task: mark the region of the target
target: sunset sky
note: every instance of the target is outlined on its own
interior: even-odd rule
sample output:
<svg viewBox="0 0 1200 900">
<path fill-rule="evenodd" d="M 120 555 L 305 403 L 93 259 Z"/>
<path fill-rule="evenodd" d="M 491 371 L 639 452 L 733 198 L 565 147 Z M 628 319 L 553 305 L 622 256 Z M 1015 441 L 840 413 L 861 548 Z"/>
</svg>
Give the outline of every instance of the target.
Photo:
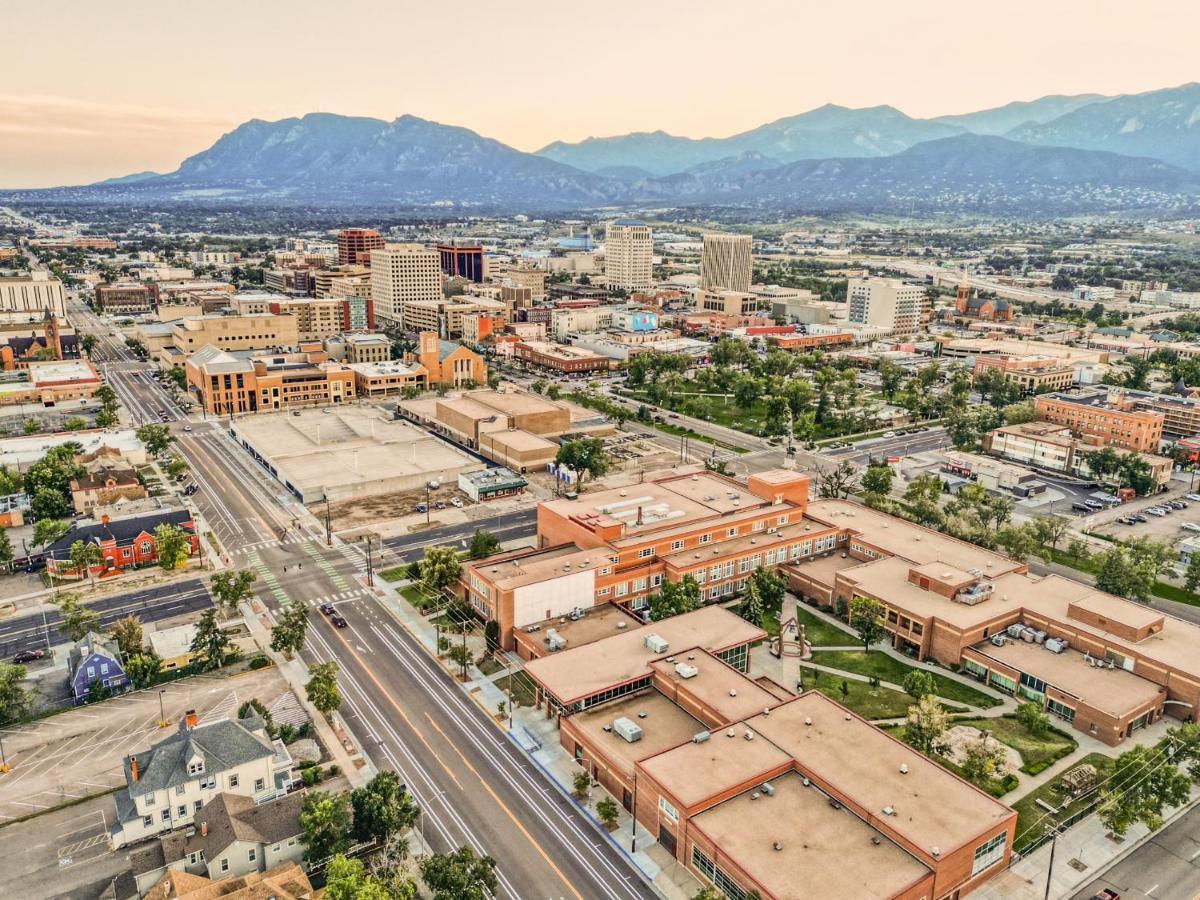
<svg viewBox="0 0 1200 900">
<path fill-rule="evenodd" d="M 1197 81 L 1200 22 L 1194 0 L 1005 0 L 861 0 L 854 2 L 659 0 L 610 0 L 594 3 L 543 0 L 341 3 L 261 0 L 117 0 L 107 3 L 5 3 L 0 61 L 0 188 L 84 183 L 147 169 L 166 172 L 248 118 L 274 119 L 320 111 L 391 119 L 405 113 L 467 127 L 527 151 L 553 141 L 658 129 L 687 136 L 726 136 L 830 102 L 850 106 L 889 104 L 918 117 L 969 111 L 1053 93 L 1132 93 Z"/>
</svg>

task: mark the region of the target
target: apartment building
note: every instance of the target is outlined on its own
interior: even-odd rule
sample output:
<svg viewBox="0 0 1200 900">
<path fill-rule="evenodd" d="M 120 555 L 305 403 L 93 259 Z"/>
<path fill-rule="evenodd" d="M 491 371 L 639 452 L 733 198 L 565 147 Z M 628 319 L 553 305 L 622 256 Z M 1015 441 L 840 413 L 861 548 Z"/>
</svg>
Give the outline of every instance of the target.
<svg viewBox="0 0 1200 900">
<path fill-rule="evenodd" d="M 356 378 L 353 368 L 331 361 L 323 349 L 271 355 L 239 356 L 209 344 L 194 353 L 184 363 L 189 391 L 205 411 L 217 415 L 231 415 L 318 405 L 333 405 L 351 401 L 356 397 Z"/>
<path fill-rule="evenodd" d="M 66 318 L 65 297 L 62 282 L 41 269 L 24 274 L 13 276 L 0 275 L 0 316 L 6 321 L 40 320 L 48 309 L 55 317 Z"/>
<path fill-rule="evenodd" d="M 194 711 L 187 712 L 176 732 L 147 750 L 124 758 L 125 788 L 116 793 L 117 819 L 110 834 L 113 846 L 118 848 L 192 823 L 205 805 L 223 792 L 265 802 L 285 795 L 291 783 L 291 757 L 281 741 L 268 738 L 265 721 L 253 709 L 243 717 L 200 724 Z"/>
<path fill-rule="evenodd" d="M 705 291 L 723 291 L 749 292 L 751 287 L 753 263 L 752 252 L 753 238 L 749 235 L 706 233 L 702 237 L 702 250 L 699 287 Z"/>
<path fill-rule="evenodd" d="M 372 400 L 401 397 L 409 387 L 423 392 L 428 386 L 428 373 L 423 366 L 394 360 L 384 361 L 351 363 L 349 367 L 354 373 L 357 396 Z"/>
<path fill-rule="evenodd" d="M 442 277 L 438 250 L 418 244 L 385 244 L 382 248 L 371 250 L 371 294 L 377 315 L 396 326 L 409 330 L 416 330 L 407 322 L 405 308 L 409 303 L 434 302 L 443 300 Z"/>
<path fill-rule="evenodd" d="M 265 314 L 209 315 L 182 319 L 172 323 L 172 344 L 179 353 L 187 355 L 209 345 L 225 351 L 255 351 L 279 348 L 295 348 L 300 340 L 298 321 L 294 315 Z"/>
<path fill-rule="evenodd" d="M 1015 384 L 1028 394 L 1065 390 L 1074 384 L 1076 373 L 1075 366 L 1063 362 L 1055 357 L 1043 356 L 1016 357 L 1003 355 L 977 357 L 973 373 L 976 377 L 990 370 L 1000 371 L 1006 381 Z"/>
<path fill-rule="evenodd" d="M 1115 398 L 1119 397 L 1139 411 L 1160 414 L 1163 418 L 1162 433 L 1165 438 L 1174 439 L 1189 438 L 1200 434 L 1200 399 L 1192 395 L 1164 394 L 1121 388 L 1109 388 L 1109 395 Z"/>
<path fill-rule="evenodd" d="M 1058 393 L 1037 397 L 1034 403 L 1038 420 L 1065 426 L 1074 432 L 1096 438 L 1101 444 L 1126 450 L 1153 453 L 1159 449 L 1163 437 L 1164 414 L 1156 410 L 1141 409 L 1124 394 L 1097 387 L 1068 393 Z"/>
<path fill-rule="evenodd" d="M 485 275 L 485 264 L 483 247 L 479 244 L 463 245 L 453 243 L 436 245 L 439 256 L 441 272 L 448 277 L 464 278 L 476 283 L 483 282 Z"/>
<path fill-rule="evenodd" d="M 766 633 L 716 605 L 645 626 L 607 616 L 565 622 L 565 647 L 528 663 L 525 670 L 536 686 L 538 703 L 558 719 L 560 745 L 637 819 L 638 827 L 701 880 L 730 897 L 792 898 L 799 883 L 814 897 L 922 898 L 962 896 L 1005 869 L 1015 830 L 1015 812 L 815 690 L 797 696 L 782 685 L 749 674 L 748 649 Z"/>
<path fill-rule="evenodd" d="M 432 331 L 451 338 L 463 337 L 467 318 L 480 315 L 492 316 L 507 321 L 507 308 L 504 302 L 483 297 L 461 295 L 452 297 L 426 301 L 415 301 L 407 303 L 404 309 L 406 331 Z"/>
<path fill-rule="evenodd" d="M 531 341 L 524 340 L 514 345 L 514 354 L 515 358 L 538 367 L 567 374 L 577 375 L 595 372 L 605 372 L 610 369 L 612 362 L 608 356 L 580 347 L 535 340 Z"/>
<path fill-rule="evenodd" d="M 728 597 L 743 589 L 754 569 L 836 549 L 837 528 L 815 528 L 803 519 L 810 485 L 807 475 L 780 470 L 752 475 L 747 485 L 712 473 L 670 474 L 633 486 L 547 502 L 538 506 L 538 550 L 470 563 L 463 571 L 463 594 L 482 617 L 499 621 L 505 648 L 513 648 L 513 631 L 549 617 L 610 602 L 639 611 L 664 580 L 681 581 L 688 574 L 700 584 L 705 601 Z"/>
<path fill-rule="evenodd" d="M 1020 463 L 1048 470 L 1093 478 L 1086 461 L 1087 454 L 1098 449 L 1100 445 L 1094 437 L 1089 440 L 1074 436 L 1070 428 L 1050 422 L 1031 422 L 997 428 L 983 436 L 983 448 L 993 454 Z M 1157 484 L 1164 485 L 1169 483 L 1173 466 L 1172 458 L 1148 453 L 1138 453 L 1139 457 L 1147 463 L 1151 474 Z"/>
<path fill-rule="evenodd" d="M 140 314 L 152 311 L 158 302 L 159 296 L 158 284 L 152 282 L 118 282 L 110 284 L 99 284 L 95 286 L 94 299 L 97 309 L 106 313 Z"/>
<path fill-rule="evenodd" d="M 520 267 L 514 267 L 504 273 L 503 283 L 511 287 L 528 289 L 532 302 L 541 302 L 546 296 L 545 282 L 547 273 L 539 269 Z"/>
<path fill-rule="evenodd" d="M 927 304 L 924 286 L 905 282 L 901 280 L 875 277 L 848 280 L 848 291 L 849 323 L 887 328 L 897 336 L 911 335 L 920 329 Z"/>
<path fill-rule="evenodd" d="M 383 236 L 377 231 L 373 229 L 357 228 L 350 228 L 339 231 L 337 237 L 337 258 L 340 265 L 354 265 L 371 266 L 371 251 L 382 249 L 386 246 Z"/>
<path fill-rule="evenodd" d="M 650 227 L 643 222 L 630 219 L 622 219 L 608 224 L 605 244 L 604 273 L 609 288 L 620 289 L 630 292 L 648 290 L 653 287 L 653 239 Z"/>
<path fill-rule="evenodd" d="M 269 312 L 275 315 L 286 315 L 295 317 L 299 341 L 317 341 L 327 339 L 348 330 L 346 312 L 343 300 L 336 298 L 317 299 L 305 297 L 306 298 L 281 298 L 273 300 L 269 303 Z"/>
</svg>

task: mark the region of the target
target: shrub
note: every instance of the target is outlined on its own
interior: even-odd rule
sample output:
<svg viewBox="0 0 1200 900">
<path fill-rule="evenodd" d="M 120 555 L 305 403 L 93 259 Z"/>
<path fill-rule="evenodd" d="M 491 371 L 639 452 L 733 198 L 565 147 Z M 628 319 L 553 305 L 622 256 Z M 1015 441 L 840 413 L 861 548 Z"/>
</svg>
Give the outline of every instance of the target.
<svg viewBox="0 0 1200 900">
<path fill-rule="evenodd" d="M 271 664 L 269 659 L 262 654 L 251 659 L 248 664 L 248 668 L 251 670 L 256 670 L 264 668 Z"/>
<path fill-rule="evenodd" d="M 322 780 L 323 776 L 323 772 L 320 767 L 315 765 L 303 769 L 301 775 L 304 785 L 310 787 L 314 786 Z"/>
<path fill-rule="evenodd" d="M 330 777 L 334 777 L 340 775 L 341 771 L 340 766 L 334 764 L 329 766 L 327 772 Z"/>
<path fill-rule="evenodd" d="M 319 765 L 318 761 L 313 760 L 309 759 L 305 759 L 297 762 L 297 767 L 301 769 L 306 769 Z"/>
</svg>

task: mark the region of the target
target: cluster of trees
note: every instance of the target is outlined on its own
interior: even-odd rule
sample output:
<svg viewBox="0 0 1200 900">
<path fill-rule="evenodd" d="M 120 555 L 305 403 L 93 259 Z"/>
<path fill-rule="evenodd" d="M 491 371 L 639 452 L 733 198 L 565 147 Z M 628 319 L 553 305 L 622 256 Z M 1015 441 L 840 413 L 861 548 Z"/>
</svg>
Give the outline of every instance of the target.
<svg viewBox="0 0 1200 900">
<path fill-rule="evenodd" d="M 1103 447 L 1093 451 L 1087 451 L 1081 454 L 1089 472 L 1100 481 L 1111 483 L 1118 487 L 1131 487 L 1141 496 L 1145 496 L 1158 488 L 1149 464 L 1142 455 L 1134 452 L 1127 452 L 1123 454 L 1113 447 Z"/>
<path fill-rule="evenodd" d="M 577 474 L 577 485 L 580 489 L 586 477 L 599 478 L 606 474 L 611 464 L 610 459 L 604 448 L 604 442 L 598 438 L 577 438 L 562 442 L 556 455 L 556 465 L 566 466 Z"/>
</svg>

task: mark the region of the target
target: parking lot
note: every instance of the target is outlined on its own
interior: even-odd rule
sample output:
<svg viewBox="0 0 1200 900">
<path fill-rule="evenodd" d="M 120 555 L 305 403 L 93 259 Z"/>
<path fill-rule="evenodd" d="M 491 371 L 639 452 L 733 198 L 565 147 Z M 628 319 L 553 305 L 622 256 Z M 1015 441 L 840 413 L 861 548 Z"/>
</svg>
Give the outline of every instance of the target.
<svg viewBox="0 0 1200 900">
<path fill-rule="evenodd" d="M 1188 500 L 1184 496 L 1183 501 L 1189 504 L 1185 509 L 1175 510 L 1164 516 L 1159 517 L 1145 512 L 1146 508 L 1164 501 L 1131 503 L 1103 516 L 1106 521 L 1093 527 L 1096 532 L 1124 539 L 1136 537 L 1147 537 L 1173 545 L 1184 538 L 1200 536 L 1200 532 L 1196 532 L 1183 528 L 1184 523 L 1200 523 L 1200 502 Z M 1137 513 L 1148 519 L 1145 523 L 1123 524 L 1115 519 Z M 1178 492 L 1174 492 L 1170 497 L 1178 499 Z"/>
<path fill-rule="evenodd" d="M 151 689 L 129 693 L 97 705 L 80 707 L 45 719 L 0 730 L 11 771 L 0 777 L 0 825 L 18 818 L 47 811 L 67 803 L 124 785 L 123 759 L 129 753 L 145 749 L 164 733 L 159 727 L 160 715 L 159 690 Z M 286 683 L 273 667 L 228 678 L 213 676 L 194 676 L 162 687 L 162 706 L 170 723 L 177 723 L 185 710 L 196 709 L 203 721 L 235 715 L 239 704 L 256 697 L 268 706 L 287 691 Z"/>
<path fill-rule="evenodd" d="M 6 852 L 4 865 L 0 867 L 0 896 L 17 898 L 34 896 L 93 900 L 105 885 L 128 865 L 128 852 L 111 850 L 108 839 L 108 829 L 115 815 L 115 802 L 111 794 L 9 827 L 12 831 L 0 828 L 0 838 L 11 848 L 19 842 L 19 852 Z"/>
</svg>

